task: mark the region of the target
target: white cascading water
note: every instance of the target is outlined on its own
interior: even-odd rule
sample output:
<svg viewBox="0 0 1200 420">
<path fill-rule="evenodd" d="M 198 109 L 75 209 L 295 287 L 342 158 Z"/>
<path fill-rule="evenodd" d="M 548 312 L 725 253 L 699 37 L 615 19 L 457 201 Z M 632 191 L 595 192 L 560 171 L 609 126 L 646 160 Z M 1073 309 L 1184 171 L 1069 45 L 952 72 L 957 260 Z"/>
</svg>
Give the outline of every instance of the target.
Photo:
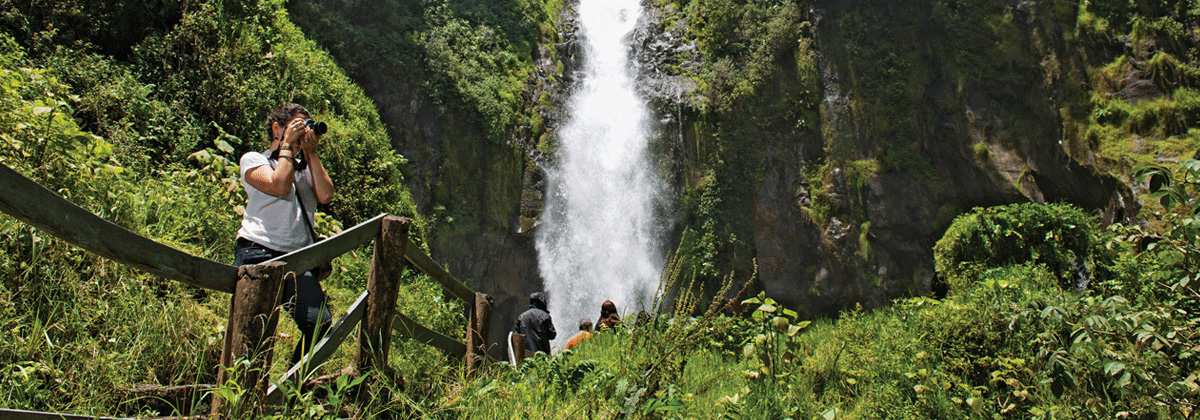
<svg viewBox="0 0 1200 420">
<path fill-rule="evenodd" d="M 647 156 L 650 123 L 646 104 L 636 91 L 627 42 L 641 15 L 639 0 L 579 0 L 577 10 L 582 33 L 584 70 L 579 87 L 568 104 L 569 119 L 559 133 L 558 166 L 548 171 L 548 196 L 537 240 L 539 267 L 545 283 L 549 308 L 559 334 L 553 345 L 559 348 L 575 333 L 582 318 L 597 320 L 603 301 L 612 300 L 624 316 L 649 308 L 657 288 L 662 267 L 661 232 L 657 211 L 663 185 Z"/>
</svg>

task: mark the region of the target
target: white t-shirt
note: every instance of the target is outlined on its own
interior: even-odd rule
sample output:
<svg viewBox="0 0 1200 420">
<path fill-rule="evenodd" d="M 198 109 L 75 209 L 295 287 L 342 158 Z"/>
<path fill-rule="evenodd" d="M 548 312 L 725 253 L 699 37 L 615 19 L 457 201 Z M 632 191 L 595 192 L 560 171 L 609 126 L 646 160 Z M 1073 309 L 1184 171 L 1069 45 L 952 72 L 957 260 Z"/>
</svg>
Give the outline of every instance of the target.
<svg viewBox="0 0 1200 420">
<path fill-rule="evenodd" d="M 269 165 L 273 170 L 279 161 L 269 159 L 269 151 L 264 152 L 249 152 L 243 155 L 240 160 L 241 181 L 248 198 L 241 227 L 238 232 L 238 236 L 260 244 L 277 251 L 290 252 L 304 247 L 312 243 L 305 220 L 300 217 L 308 217 L 308 221 L 312 222 L 317 202 L 313 188 L 314 183 L 310 171 L 296 171 L 292 192 L 281 198 L 259 191 L 246 181 L 247 171 L 260 166 Z M 296 186 L 300 187 L 299 196 L 303 199 L 308 215 L 302 216 L 300 207 L 296 199 Z"/>
</svg>

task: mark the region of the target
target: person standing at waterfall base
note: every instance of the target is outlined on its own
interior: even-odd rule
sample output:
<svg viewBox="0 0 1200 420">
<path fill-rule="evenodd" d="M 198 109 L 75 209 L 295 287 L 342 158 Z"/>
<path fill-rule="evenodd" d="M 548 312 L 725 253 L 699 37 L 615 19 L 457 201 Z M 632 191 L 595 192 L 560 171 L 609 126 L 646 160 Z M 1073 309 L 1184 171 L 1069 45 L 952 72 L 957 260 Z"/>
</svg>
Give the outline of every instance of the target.
<svg viewBox="0 0 1200 420">
<path fill-rule="evenodd" d="M 568 350 L 573 348 L 583 341 L 593 337 L 592 331 L 593 325 L 591 319 L 585 318 L 579 322 L 579 332 L 570 338 L 564 347 L 564 350 Z"/>
<path fill-rule="evenodd" d="M 302 248 L 315 242 L 312 226 L 316 203 L 329 203 L 334 195 L 332 182 L 318 155 L 319 133 L 305 123 L 311 118 L 307 109 L 295 103 L 283 103 L 268 116 L 266 123 L 269 145 L 264 152 L 248 152 L 240 158 L 241 181 L 248 197 L 236 241 L 234 266 L 260 263 Z M 302 336 L 293 353 L 292 363 L 297 363 L 314 343 L 314 338 L 323 336 L 330 323 L 331 315 L 318 279 L 311 271 L 286 277 L 283 295 L 285 309 L 296 322 Z"/>
<path fill-rule="evenodd" d="M 597 319 L 596 328 L 599 331 L 610 330 L 615 331 L 617 325 L 619 325 L 621 321 L 616 305 L 610 300 L 606 300 L 602 305 L 600 317 Z"/>
<path fill-rule="evenodd" d="M 550 353 L 550 340 L 556 338 L 557 334 L 550 315 L 547 309 L 546 297 L 543 293 L 535 292 L 530 295 L 530 308 L 519 315 L 515 329 L 517 333 L 524 335 L 526 343 L 527 350 L 534 352 Z"/>
</svg>

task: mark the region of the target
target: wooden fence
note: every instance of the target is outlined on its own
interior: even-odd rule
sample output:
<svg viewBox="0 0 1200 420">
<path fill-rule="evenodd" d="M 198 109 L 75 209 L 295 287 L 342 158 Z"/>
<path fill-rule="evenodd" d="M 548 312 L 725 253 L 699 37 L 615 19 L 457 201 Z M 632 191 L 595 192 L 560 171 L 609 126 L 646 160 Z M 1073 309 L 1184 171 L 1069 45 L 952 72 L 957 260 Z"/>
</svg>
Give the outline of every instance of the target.
<svg viewBox="0 0 1200 420">
<path fill-rule="evenodd" d="M 283 393 L 265 378 L 272 352 L 285 277 L 305 272 L 371 241 L 374 245 L 367 288 L 331 327 L 327 335 L 300 361 L 274 383 L 279 384 L 304 378 L 329 358 L 358 325 L 357 345 L 351 368 L 358 373 L 370 368 L 385 369 L 393 330 L 464 360 L 469 371 L 477 370 L 484 361 L 493 300 L 489 295 L 475 292 L 455 278 L 416 246 L 408 246 L 408 232 L 411 222 L 405 218 L 382 214 L 318 243 L 260 264 L 238 267 L 194 256 L 138 235 L 81 208 L 0 163 L 0 210 L 26 223 L 105 258 L 160 276 L 214 291 L 232 293 L 217 382 L 224 385 L 227 374 L 232 373 L 239 386 L 252 394 L 244 401 L 276 403 Z M 459 341 L 423 326 L 396 309 L 398 285 L 406 261 L 438 282 L 447 292 L 467 305 L 468 323 L 464 340 Z M 220 410 L 222 401 L 214 394 L 213 412 Z M 15 410 L 0 410 L 0 417 L 22 413 Z M 239 360 L 249 360 L 249 364 L 234 363 Z"/>
</svg>

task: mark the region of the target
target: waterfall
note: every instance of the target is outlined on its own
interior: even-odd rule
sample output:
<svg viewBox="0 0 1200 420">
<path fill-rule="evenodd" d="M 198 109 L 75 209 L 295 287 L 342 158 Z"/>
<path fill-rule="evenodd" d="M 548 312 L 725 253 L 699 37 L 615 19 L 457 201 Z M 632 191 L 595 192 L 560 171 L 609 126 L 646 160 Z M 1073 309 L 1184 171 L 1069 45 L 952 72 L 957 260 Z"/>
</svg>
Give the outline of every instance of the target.
<svg viewBox="0 0 1200 420">
<path fill-rule="evenodd" d="M 560 130 L 557 165 L 547 171 L 547 201 L 537 236 L 539 268 L 545 284 L 549 308 L 559 334 L 554 344 L 559 347 L 576 332 L 581 318 L 597 319 L 604 300 L 612 300 L 625 317 L 649 306 L 658 285 L 662 264 L 660 216 L 656 215 L 663 185 L 647 155 L 651 125 L 646 103 L 636 92 L 633 67 L 627 42 L 642 13 L 639 0 L 580 0 L 577 7 L 583 47 L 583 70 L 578 87 L 567 105 L 568 120 Z"/>
</svg>

